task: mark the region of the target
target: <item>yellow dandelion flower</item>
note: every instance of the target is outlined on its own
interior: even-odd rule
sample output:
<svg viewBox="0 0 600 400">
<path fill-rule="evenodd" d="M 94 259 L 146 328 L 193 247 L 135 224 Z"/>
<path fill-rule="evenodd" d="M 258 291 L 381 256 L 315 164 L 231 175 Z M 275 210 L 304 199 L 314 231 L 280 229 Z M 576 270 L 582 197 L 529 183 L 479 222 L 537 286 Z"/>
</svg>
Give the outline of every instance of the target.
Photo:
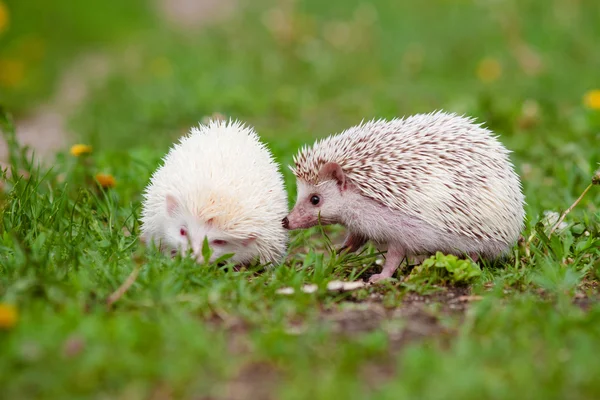
<svg viewBox="0 0 600 400">
<path fill-rule="evenodd" d="M 99 173 L 97 174 L 96 175 L 96 179 L 101 186 L 105 188 L 114 187 L 116 183 L 116 182 L 115 178 L 111 175 L 109 174 Z"/>
<path fill-rule="evenodd" d="M 502 74 L 502 67 L 500 63 L 496 59 L 490 58 L 484 58 L 478 65 L 476 73 L 479 80 L 486 83 L 490 83 L 495 81 L 499 79 Z"/>
<path fill-rule="evenodd" d="M 18 87 L 23 80 L 25 76 L 25 64 L 21 60 L 13 59 L 0 59 L 0 86 L 9 87 Z"/>
<path fill-rule="evenodd" d="M 0 2 L 0 34 L 7 30 L 9 23 L 9 14 L 7 6 L 1 1 Z"/>
<path fill-rule="evenodd" d="M 17 322 L 18 318 L 18 313 L 16 308 L 12 305 L 7 304 L 3 303 L 0 303 L 0 329 L 4 328 L 5 329 L 11 328 L 15 326 Z"/>
<path fill-rule="evenodd" d="M 91 153 L 92 151 L 92 147 L 88 145 L 82 144 L 76 144 L 71 147 L 70 152 L 73 156 L 78 157 L 82 155 Z"/>
<path fill-rule="evenodd" d="M 595 110 L 600 110 L 600 89 L 595 89 L 587 92 L 584 97 L 584 105 L 589 108 Z"/>
</svg>

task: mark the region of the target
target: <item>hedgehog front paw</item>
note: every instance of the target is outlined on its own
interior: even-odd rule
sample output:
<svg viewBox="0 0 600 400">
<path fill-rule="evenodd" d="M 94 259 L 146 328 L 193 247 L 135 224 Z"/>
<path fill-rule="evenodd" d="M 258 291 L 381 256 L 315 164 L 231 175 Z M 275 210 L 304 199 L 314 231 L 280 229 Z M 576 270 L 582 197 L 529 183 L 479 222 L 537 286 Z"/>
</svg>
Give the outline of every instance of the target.
<svg viewBox="0 0 600 400">
<path fill-rule="evenodd" d="M 392 278 L 390 277 L 392 276 L 383 272 L 379 274 L 375 274 L 370 277 L 368 282 L 371 283 L 376 283 L 386 279 Z"/>
</svg>

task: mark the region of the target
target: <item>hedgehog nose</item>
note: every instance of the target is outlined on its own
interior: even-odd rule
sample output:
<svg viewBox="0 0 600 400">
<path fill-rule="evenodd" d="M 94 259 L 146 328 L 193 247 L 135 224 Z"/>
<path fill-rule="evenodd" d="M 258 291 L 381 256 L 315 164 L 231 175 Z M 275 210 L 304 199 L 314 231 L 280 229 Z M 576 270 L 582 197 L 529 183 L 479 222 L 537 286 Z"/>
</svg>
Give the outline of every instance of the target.
<svg viewBox="0 0 600 400">
<path fill-rule="evenodd" d="M 282 220 L 282 226 L 287 229 L 289 228 L 289 221 L 287 217 L 284 217 Z"/>
</svg>

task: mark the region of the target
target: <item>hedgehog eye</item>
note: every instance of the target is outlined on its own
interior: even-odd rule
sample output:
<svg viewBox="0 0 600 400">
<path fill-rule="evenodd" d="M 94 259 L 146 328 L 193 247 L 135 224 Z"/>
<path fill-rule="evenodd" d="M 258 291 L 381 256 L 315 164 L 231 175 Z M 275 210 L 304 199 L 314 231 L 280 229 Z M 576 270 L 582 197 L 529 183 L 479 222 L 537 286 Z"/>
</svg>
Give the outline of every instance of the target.
<svg viewBox="0 0 600 400">
<path fill-rule="evenodd" d="M 320 200 L 320 197 L 316 195 L 313 195 L 310 200 L 311 204 L 315 205 L 315 206 L 319 204 Z"/>
<path fill-rule="evenodd" d="M 227 244 L 228 243 L 224 240 L 216 239 L 212 241 L 212 244 L 218 246 L 222 246 Z"/>
<path fill-rule="evenodd" d="M 179 233 L 180 231 L 180 235 L 183 236 L 187 236 L 187 231 L 185 227 L 181 227 Z"/>
</svg>

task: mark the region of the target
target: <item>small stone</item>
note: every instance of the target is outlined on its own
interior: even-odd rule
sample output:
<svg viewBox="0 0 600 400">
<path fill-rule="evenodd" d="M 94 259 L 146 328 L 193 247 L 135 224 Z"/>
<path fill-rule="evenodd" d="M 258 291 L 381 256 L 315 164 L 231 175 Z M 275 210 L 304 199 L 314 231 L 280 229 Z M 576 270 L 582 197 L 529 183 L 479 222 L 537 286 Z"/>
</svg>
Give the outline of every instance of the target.
<svg viewBox="0 0 600 400">
<path fill-rule="evenodd" d="M 346 291 L 351 291 L 365 286 L 365 283 L 362 281 L 347 282 L 339 281 L 332 281 L 328 283 L 327 288 L 330 291 L 339 291 L 337 290 Z"/>
<path fill-rule="evenodd" d="M 318 290 L 318 286 L 315 284 L 312 284 L 308 285 L 304 285 L 302 289 L 303 292 L 306 293 L 313 293 L 317 291 Z"/>
<path fill-rule="evenodd" d="M 277 294 L 281 294 L 290 295 L 294 293 L 294 289 L 290 287 L 284 287 L 286 288 L 281 288 L 276 291 Z"/>
<path fill-rule="evenodd" d="M 482 296 L 474 295 L 463 295 L 465 296 L 461 296 L 457 299 L 460 301 L 465 302 L 477 301 L 482 300 L 483 297 Z"/>
</svg>

